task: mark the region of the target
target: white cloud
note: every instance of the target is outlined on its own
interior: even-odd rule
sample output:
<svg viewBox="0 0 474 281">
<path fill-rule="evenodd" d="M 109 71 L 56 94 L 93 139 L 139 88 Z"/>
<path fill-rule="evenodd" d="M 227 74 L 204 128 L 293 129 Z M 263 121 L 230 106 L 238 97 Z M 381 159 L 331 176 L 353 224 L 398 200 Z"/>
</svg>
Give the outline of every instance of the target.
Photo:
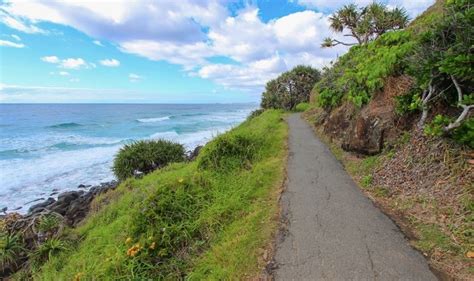
<svg viewBox="0 0 474 281">
<path fill-rule="evenodd" d="M 72 78 L 68 81 L 75 83 L 80 81 L 80 79 L 78 78 Z"/>
<path fill-rule="evenodd" d="M 60 67 L 68 69 L 78 69 L 82 67 L 87 67 L 87 64 L 85 60 L 81 58 L 69 58 L 61 61 L 60 66 Z"/>
<path fill-rule="evenodd" d="M 44 56 L 46 57 L 42 57 L 41 60 L 48 63 L 52 63 L 55 64 L 60 62 L 59 58 L 56 56 Z"/>
<path fill-rule="evenodd" d="M 103 47 L 104 45 L 100 42 L 102 41 L 96 40 L 95 41 L 94 39 L 93 44 Z"/>
<path fill-rule="evenodd" d="M 205 34 L 200 25 L 209 26 L 221 21 L 227 14 L 227 9 L 218 1 L 202 1 L 184 0 L 180 1 L 166 0 L 159 1 L 147 0 L 130 1 L 126 0 L 102 1 L 76 1 L 70 0 L 66 1 L 16 0 L 6 0 L 5 11 L 22 19 L 27 19 L 33 22 L 39 22 L 46 21 L 71 26 L 95 38 L 103 38 L 114 41 L 145 40 L 153 40 L 177 42 L 196 42 L 205 38 Z"/>
<path fill-rule="evenodd" d="M 46 34 L 47 32 L 36 26 L 32 24 L 30 24 L 28 19 L 21 19 L 18 17 L 12 16 L 4 11 L 5 10 L 0 9 L 0 22 L 13 29 L 15 29 L 25 33 L 41 33 Z"/>
<path fill-rule="evenodd" d="M 245 65 L 217 64 L 210 64 L 203 67 L 196 73 L 200 78 L 210 79 L 227 88 L 236 89 L 244 89 L 254 91 L 255 89 L 262 90 L 263 85 L 269 80 L 274 78 L 287 69 L 287 66 L 284 60 L 280 56 L 276 55 L 266 59 L 259 60 Z"/>
<path fill-rule="evenodd" d="M 12 34 L 11 37 L 18 41 L 21 41 L 21 39 L 18 35 Z"/>
<path fill-rule="evenodd" d="M 68 76 L 71 74 L 68 72 L 64 71 L 60 71 L 58 74 L 61 76 Z"/>
<path fill-rule="evenodd" d="M 143 77 L 137 74 L 131 73 L 129 75 L 129 81 L 133 83 L 134 82 L 138 82 L 142 80 L 143 78 Z"/>
<path fill-rule="evenodd" d="M 95 64 L 91 63 L 87 63 L 84 59 L 80 58 L 71 58 L 61 59 L 56 56 L 44 56 L 46 57 L 41 57 L 41 60 L 48 63 L 57 64 L 59 68 L 72 69 L 88 68 L 92 67 L 95 68 Z"/>
<path fill-rule="evenodd" d="M 99 63 L 104 66 L 111 67 L 118 67 L 120 65 L 120 61 L 119 61 L 115 59 L 103 59 L 105 60 L 100 60 Z"/>
<path fill-rule="evenodd" d="M 20 43 L 17 43 L 6 40 L 0 40 L 0 46 L 9 47 L 17 48 L 21 48 L 25 47 L 25 45 Z"/>
</svg>

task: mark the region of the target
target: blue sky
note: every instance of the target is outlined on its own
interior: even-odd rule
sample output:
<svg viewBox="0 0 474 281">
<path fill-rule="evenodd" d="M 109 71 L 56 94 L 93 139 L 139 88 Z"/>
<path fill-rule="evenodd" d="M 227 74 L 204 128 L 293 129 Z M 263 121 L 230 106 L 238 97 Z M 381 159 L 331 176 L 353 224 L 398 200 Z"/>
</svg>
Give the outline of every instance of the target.
<svg viewBox="0 0 474 281">
<path fill-rule="evenodd" d="M 112 102 L 177 103 L 238 102 L 258 102 L 265 82 L 298 64 L 307 64 L 320 68 L 347 50 L 342 46 L 330 49 L 320 49 L 320 43 L 324 37 L 333 36 L 328 27 L 328 16 L 338 8 L 347 3 L 367 4 L 371 0 L 343 1 L 339 0 L 245 1 L 161 0 L 108 0 L 90 1 L 68 0 L 2 0 L 0 6 L 0 102 Z M 389 6 L 404 6 L 412 18 L 432 4 L 433 0 L 385 0 Z"/>
</svg>

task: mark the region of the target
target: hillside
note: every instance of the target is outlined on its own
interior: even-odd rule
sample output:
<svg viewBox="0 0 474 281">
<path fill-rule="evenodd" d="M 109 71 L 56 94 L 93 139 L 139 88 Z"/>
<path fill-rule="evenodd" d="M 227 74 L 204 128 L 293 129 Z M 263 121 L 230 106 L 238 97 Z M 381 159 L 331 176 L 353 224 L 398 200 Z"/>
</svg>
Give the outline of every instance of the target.
<svg viewBox="0 0 474 281">
<path fill-rule="evenodd" d="M 241 279 L 259 276 L 271 255 L 271 245 L 278 226 L 278 198 L 283 181 L 286 152 L 287 129 L 280 111 L 268 111 L 258 116 L 253 116 L 236 128 L 216 138 L 204 147 L 196 160 L 186 163 L 176 163 L 155 171 L 141 178 L 129 178 L 121 183 L 116 189 L 102 194 L 95 198 L 87 218 L 77 228 L 65 228 L 62 234 L 53 236 L 29 254 L 30 261 L 13 276 L 13 280 L 108 280 L 181 279 L 200 280 L 204 277 L 214 279 L 232 278 Z M 13 254 L 20 246 L 17 240 L 8 240 L 18 244 L 9 247 Z M 8 222 L 0 227 L 8 229 Z"/>
</svg>

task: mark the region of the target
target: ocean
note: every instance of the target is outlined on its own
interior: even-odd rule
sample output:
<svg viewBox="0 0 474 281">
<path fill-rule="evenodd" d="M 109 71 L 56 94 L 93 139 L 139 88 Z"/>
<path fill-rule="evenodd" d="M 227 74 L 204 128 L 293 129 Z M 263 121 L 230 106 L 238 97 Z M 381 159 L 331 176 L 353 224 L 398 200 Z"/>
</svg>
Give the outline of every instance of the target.
<svg viewBox="0 0 474 281">
<path fill-rule="evenodd" d="M 94 185 L 113 180 L 114 176 L 111 169 L 114 156 L 122 145 L 133 141 L 144 139 L 167 139 L 181 143 L 189 150 L 208 141 L 218 134 L 226 131 L 244 121 L 250 112 L 258 107 L 256 104 L 187 104 L 183 105 L 161 104 L 0 104 L 0 209 L 6 207 L 10 211 L 15 210 L 24 214 L 30 205 L 38 202 L 31 202 L 40 198 L 46 199 L 53 193 L 77 189 L 79 184 Z"/>
</svg>

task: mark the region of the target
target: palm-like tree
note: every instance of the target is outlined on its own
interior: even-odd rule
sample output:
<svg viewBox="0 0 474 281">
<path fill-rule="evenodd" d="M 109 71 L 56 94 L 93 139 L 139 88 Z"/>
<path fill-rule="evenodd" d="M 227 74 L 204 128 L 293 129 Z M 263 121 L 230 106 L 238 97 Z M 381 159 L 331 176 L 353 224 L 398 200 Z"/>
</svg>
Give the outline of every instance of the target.
<svg viewBox="0 0 474 281">
<path fill-rule="evenodd" d="M 349 46 L 359 44 L 365 44 L 371 40 L 375 39 L 384 33 L 393 30 L 401 29 L 406 27 L 409 21 L 406 11 L 402 8 L 389 9 L 385 4 L 375 2 L 363 8 L 359 8 L 354 4 L 345 5 L 330 17 L 330 27 L 334 32 L 341 33 L 346 29 L 349 33 L 344 34 L 344 36 L 354 38 L 358 43 L 344 42 L 331 38 L 325 38 L 322 44 L 322 47 L 330 47 L 338 45 L 344 45 Z"/>
</svg>

